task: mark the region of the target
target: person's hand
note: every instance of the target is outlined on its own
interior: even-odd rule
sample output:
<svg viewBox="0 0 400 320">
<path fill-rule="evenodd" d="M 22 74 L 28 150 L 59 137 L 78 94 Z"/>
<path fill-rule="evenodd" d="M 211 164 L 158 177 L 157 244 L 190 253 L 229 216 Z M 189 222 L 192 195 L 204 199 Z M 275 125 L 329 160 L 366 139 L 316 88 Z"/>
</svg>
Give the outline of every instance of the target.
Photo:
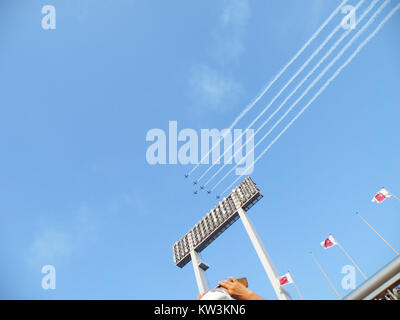
<svg viewBox="0 0 400 320">
<path fill-rule="evenodd" d="M 203 293 L 198 295 L 197 300 L 201 300 L 201 298 L 207 293 L 205 292 Z"/>
<path fill-rule="evenodd" d="M 238 300 L 264 300 L 259 296 L 257 295 L 247 288 L 233 277 L 229 277 L 230 281 L 223 280 L 223 281 L 218 282 L 218 284 L 225 288 L 231 297 L 232 297 Z"/>
</svg>

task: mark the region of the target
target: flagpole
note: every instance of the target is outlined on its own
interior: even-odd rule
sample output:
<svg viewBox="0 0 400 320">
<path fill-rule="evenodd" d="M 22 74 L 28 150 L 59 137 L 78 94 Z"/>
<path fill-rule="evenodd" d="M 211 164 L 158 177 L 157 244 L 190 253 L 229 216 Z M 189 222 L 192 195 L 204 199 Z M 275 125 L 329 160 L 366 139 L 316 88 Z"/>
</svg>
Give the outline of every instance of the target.
<svg viewBox="0 0 400 320">
<path fill-rule="evenodd" d="M 356 214 L 357 215 L 373 230 L 392 250 L 393 251 L 398 255 L 400 255 L 384 238 L 365 220 L 357 211 Z"/>
<path fill-rule="evenodd" d="M 400 202 L 400 198 L 390 192 L 388 193 L 395 199 Z"/>
<path fill-rule="evenodd" d="M 360 273 L 364 278 L 366 281 L 367 279 L 367 277 L 365 275 L 354 261 L 343 247 L 336 239 L 335 237 L 335 239 L 337 244 L 342 251 L 350 261 L 353 265 Z"/>
<path fill-rule="evenodd" d="M 318 261 L 311 251 L 310 252 L 310 253 L 315 262 L 325 277 L 336 294 L 339 298 L 339 299 L 343 299 L 342 298 L 338 292 L 335 287 L 329 279 L 327 275 L 324 271 L 322 267 L 319 263 Z"/>
<path fill-rule="evenodd" d="M 303 297 L 298 287 L 291 274 L 289 270 L 288 272 L 290 275 L 294 285 L 299 296 L 302 301 L 303 299 Z"/>
<path fill-rule="evenodd" d="M 297 282 L 293 282 L 294 285 L 299 296 L 301 300 L 304 300 L 302 295 L 296 283 Z"/>
</svg>

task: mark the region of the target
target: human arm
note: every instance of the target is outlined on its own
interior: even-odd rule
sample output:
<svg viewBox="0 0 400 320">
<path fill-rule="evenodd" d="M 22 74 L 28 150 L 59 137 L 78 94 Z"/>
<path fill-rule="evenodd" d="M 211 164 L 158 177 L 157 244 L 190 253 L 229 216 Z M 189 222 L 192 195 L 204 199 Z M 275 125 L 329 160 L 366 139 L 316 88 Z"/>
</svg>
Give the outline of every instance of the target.
<svg viewBox="0 0 400 320">
<path fill-rule="evenodd" d="M 236 279 L 233 277 L 229 277 L 230 281 L 225 280 L 218 282 L 218 284 L 226 289 L 230 296 L 238 300 L 265 300 L 250 290 Z"/>
</svg>

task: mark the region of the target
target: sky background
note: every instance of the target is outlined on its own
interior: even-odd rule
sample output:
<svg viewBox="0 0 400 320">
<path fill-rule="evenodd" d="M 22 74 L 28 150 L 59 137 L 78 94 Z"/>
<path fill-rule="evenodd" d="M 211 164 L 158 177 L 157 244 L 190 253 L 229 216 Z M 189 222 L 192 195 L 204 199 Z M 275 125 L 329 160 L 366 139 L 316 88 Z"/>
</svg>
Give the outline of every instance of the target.
<svg viewBox="0 0 400 320">
<path fill-rule="evenodd" d="M 286 64 L 339 4 L 337 0 L 208 0 L 204 1 L 162 0 L 68 0 L 0 0 L 0 299 L 194 299 L 198 293 L 191 263 L 181 270 L 173 264 L 171 246 L 211 209 L 218 203 L 214 195 L 193 194 L 193 184 L 183 176 L 193 166 L 173 165 L 148 165 L 145 154 L 151 143 L 144 140 L 148 131 L 156 127 L 168 131 L 168 121 L 178 120 L 178 129 L 227 128 L 246 106 Z M 252 177 L 265 197 L 248 213 L 280 274 L 290 271 L 305 299 L 337 299 L 336 295 L 308 253 L 313 252 L 342 296 L 351 292 L 341 287 L 342 267 L 350 263 L 337 246 L 324 252 L 319 243 L 332 233 L 369 277 L 396 256 L 353 212 L 358 211 L 399 251 L 400 203 L 391 198 L 380 205 L 371 203 L 372 196 L 383 186 L 400 196 L 400 89 L 400 15 L 398 11 L 379 33 L 256 165 Z M 267 299 L 276 299 L 274 292 L 241 223 L 237 222 L 201 254 L 210 267 L 207 273 L 210 287 L 229 276 L 247 277 L 250 289 Z M 236 127 L 244 130 L 344 16 L 339 13 L 315 41 Z M 56 30 L 43 30 L 41 8 L 47 4 L 54 5 L 57 11 Z M 44 290 L 41 286 L 43 265 L 54 265 L 56 269 L 56 290 Z M 343 61 L 399 1 L 393 0 L 375 22 L 339 62 Z M 295 109 L 302 108 L 317 90 L 313 90 Z M 220 187 L 220 192 L 237 177 L 232 175 Z M 293 298 L 298 299 L 295 288 L 288 286 Z M 268 142 L 255 151 L 258 156 Z M 194 176 L 208 168 L 203 165 Z M 363 278 L 357 273 L 357 286 Z M 364 10 L 370 0 L 359 9 Z"/>
</svg>

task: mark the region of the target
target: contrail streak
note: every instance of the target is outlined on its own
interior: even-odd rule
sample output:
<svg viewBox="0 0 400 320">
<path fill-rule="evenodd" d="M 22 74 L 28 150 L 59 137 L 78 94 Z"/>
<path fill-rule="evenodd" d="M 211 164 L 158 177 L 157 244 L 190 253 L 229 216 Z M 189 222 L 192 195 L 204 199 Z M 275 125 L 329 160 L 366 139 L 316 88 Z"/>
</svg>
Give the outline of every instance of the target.
<svg viewBox="0 0 400 320">
<path fill-rule="evenodd" d="M 306 110 L 342 71 L 358 54 L 369 41 L 375 37 L 375 36 L 387 22 L 400 8 L 400 4 L 398 4 L 384 19 L 376 28 L 357 48 L 353 53 L 346 61 L 345 63 L 340 66 L 337 70 L 327 81 L 319 90 L 307 104 L 285 127 L 278 135 L 264 150 L 255 160 L 254 164 L 261 159 L 264 154 L 268 151 L 291 126 Z M 237 182 L 241 177 L 240 175 L 235 181 L 226 188 L 221 194 L 223 194 Z M 383 4 L 386 5 L 391 1 L 389 0 Z"/>
<path fill-rule="evenodd" d="M 313 53 L 300 68 L 291 78 L 284 86 L 275 96 L 259 115 L 250 123 L 244 132 L 240 134 L 240 136 L 236 138 L 234 142 L 228 148 L 224 150 L 223 154 L 219 156 L 219 157 L 216 161 L 218 164 L 221 158 L 225 156 L 226 153 L 231 150 L 234 145 L 242 138 L 247 129 L 251 128 L 263 115 L 281 95 L 287 88 L 296 78 L 308 65 L 311 61 L 325 46 L 341 27 L 341 22 L 326 38 L 323 42 Z M 197 180 L 198 183 L 216 164 L 212 164 L 211 166 L 206 169 L 203 173 Z M 217 174 L 214 174 L 212 178 L 207 181 L 203 186 L 204 187 L 221 171 L 219 170 Z M 357 4 L 356 9 L 365 1 L 362 0 Z"/>
<path fill-rule="evenodd" d="M 304 51 L 319 34 L 338 12 L 342 6 L 348 2 L 348 0 L 344 0 L 332 13 L 326 20 L 319 28 L 303 46 L 295 55 L 285 66 L 273 79 L 261 93 L 248 105 L 234 121 L 230 126 L 229 129 L 230 130 L 240 121 L 247 112 L 251 110 L 254 106 L 268 91 L 272 86 L 282 75 L 293 63 Z M 224 137 L 224 136 L 220 138 L 219 143 L 216 143 L 211 150 L 208 151 L 206 155 L 204 155 L 200 161 L 187 175 L 190 176 L 211 153 L 217 146 L 219 146 Z"/>
<path fill-rule="evenodd" d="M 256 131 L 254 135 L 256 135 L 261 129 L 267 125 L 272 118 L 279 112 L 286 103 L 298 90 L 309 78 L 320 66 L 331 54 L 344 39 L 349 35 L 352 30 L 350 29 L 340 37 L 328 51 L 313 68 L 301 81 L 291 93 L 286 98 L 280 105 Z M 261 139 L 252 149 L 250 152 L 256 149 L 258 145 L 262 143 L 269 135 L 272 131 L 287 115 L 297 104 L 312 88 L 315 84 L 328 70 L 340 57 L 344 52 L 344 51 L 337 55 L 329 65 L 329 66 L 322 71 L 318 76 L 316 80 L 309 86 L 289 109 Z M 360 24 L 367 14 L 371 11 L 378 1 L 379 0 L 374 0 L 368 8 L 364 12 L 356 25 Z M 210 177 L 204 185 L 205 186 L 209 184 L 224 168 L 228 164 L 224 164 L 214 175 Z M 353 38 L 345 47 L 347 49 L 352 43 L 357 38 Z M 238 149 L 233 156 L 234 158 L 242 149 Z M 234 169 L 240 164 L 238 164 L 232 169 Z M 341 24 L 338 26 L 341 27 Z"/>
</svg>

